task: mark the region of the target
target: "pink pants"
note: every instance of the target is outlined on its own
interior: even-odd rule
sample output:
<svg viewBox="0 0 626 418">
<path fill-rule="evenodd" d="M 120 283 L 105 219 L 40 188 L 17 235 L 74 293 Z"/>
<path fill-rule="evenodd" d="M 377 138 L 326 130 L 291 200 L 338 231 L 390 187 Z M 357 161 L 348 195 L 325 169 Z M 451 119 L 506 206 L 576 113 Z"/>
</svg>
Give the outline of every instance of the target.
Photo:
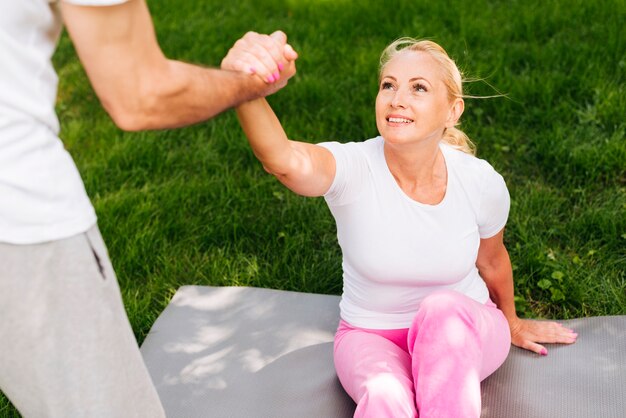
<svg viewBox="0 0 626 418">
<path fill-rule="evenodd" d="M 345 390 L 357 404 L 354 417 L 394 418 L 415 417 L 428 418 L 479 418 L 481 411 L 480 382 L 492 373 L 506 360 L 510 347 L 510 330 L 503 314 L 490 300 L 484 305 L 457 292 L 445 291 L 428 296 L 422 302 L 410 328 L 386 330 L 356 328 L 342 320 L 335 335 L 334 350 L 334 361 L 338 377 Z"/>
</svg>

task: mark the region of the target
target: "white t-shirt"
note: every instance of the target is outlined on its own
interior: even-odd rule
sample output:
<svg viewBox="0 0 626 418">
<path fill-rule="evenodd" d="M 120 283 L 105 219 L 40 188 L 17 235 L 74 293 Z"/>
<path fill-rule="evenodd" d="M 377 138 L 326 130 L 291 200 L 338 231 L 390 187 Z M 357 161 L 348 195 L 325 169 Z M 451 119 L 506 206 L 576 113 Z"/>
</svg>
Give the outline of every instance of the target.
<svg viewBox="0 0 626 418">
<path fill-rule="evenodd" d="M 446 162 L 448 183 L 444 199 L 437 205 L 428 205 L 414 201 L 402 191 L 389 170 L 383 152 L 384 141 L 381 136 L 364 142 L 341 144 L 333 141 L 321 144 L 332 152 L 336 160 L 336 175 L 330 188 L 324 197 L 336 221 L 338 241 L 343 253 L 343 294 L 340 304 L 341 318 L 354 326 L 376 329 L 393 329 L 409 327 L 422 299 L 434 291 L 443 290 L 456 290 L 484 304 L 489 298 L 488 290 L 475 265 L 481 238 L 491 238 L 504 227 L 507 220 L 510 201 L 504 180 L 487 162 L 462 152 L 442 143 L 440 147 Z"/>
<path fill-rule="evenodd" d="M 42 0 L 0 0 L 0 226 L 0 242 L 19 244 L 29 244 L 64 238 L 84 231 L 96 223 L 95 212 L 87 196 L 82 181 L 74 163 L 58 136 L 59 123 L 54 110 L 57 90 L 57 76 L 50 61 L 62 29 L 62 22 L 57 2 Z M 71 3 L 86 5 L 109 5 L 122 3 L 127 0 L 70 0 Z"/>
</svg>

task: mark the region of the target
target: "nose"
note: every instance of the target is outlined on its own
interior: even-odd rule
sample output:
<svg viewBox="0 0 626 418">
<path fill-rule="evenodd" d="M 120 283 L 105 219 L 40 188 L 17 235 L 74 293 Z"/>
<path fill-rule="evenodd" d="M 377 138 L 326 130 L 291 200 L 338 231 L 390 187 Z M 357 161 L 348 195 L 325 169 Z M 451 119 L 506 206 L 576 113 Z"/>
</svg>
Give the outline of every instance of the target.
<svg viewBox="0 0 626 418">
<path fill-rule="evenodd" d="M 406 100 L 405 93 L 403 89 L 398 89 L 394 91 L 393 96 L 391 102 L 391 106 L 394 108 L 405 108 L 406 106 Z"/>
</svg>

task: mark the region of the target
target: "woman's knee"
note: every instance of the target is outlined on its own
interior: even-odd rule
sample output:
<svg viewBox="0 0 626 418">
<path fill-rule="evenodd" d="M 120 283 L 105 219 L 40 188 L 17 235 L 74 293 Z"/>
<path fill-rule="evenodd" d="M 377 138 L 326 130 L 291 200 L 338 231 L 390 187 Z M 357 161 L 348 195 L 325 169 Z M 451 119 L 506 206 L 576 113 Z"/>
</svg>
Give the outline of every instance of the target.
<svg viewBox="0 0 626 418">
<path fill-rule="evenodd" d="M 416 315 L 416 320 L 420 320 L 435 319 L 443 317 L 459 317 L 468 318 L 472 316 L 472 311 L 471 304 L 473 300 L 466 296 L 458 292 L 452 291 L 440 291 L 432 294 L 423 299 Z"/>
<path fill-rule="evenodd" d="M 408 334 L 409 347 L 413 348 L 417 341 L 429 342 L 436 341 L 440 344 L 447 344 L 450 348 L 457 347 L 462 348 L 469 338 L 477 333 L 476 319 L 471 305 L 472 301 L 466 296 L 454 291 L 445 291 L 430 295 L 423 300 L 414 319 Z"/>
</svg>

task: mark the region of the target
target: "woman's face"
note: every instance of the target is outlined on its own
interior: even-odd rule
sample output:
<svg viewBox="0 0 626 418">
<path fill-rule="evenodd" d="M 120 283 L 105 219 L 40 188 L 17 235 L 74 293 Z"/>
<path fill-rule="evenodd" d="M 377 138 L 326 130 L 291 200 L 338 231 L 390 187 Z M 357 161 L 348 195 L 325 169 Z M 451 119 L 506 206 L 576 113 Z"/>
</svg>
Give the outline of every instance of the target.
<svg viewBox="0 0 626 418">
<path fill-rule="evenodd" d="M 382 71 L 378 94 L 376 100 L 376 121 L 378 129 L 386 142 L 399 144 L 404 143 L 419 142 L 432 139 L 438 142 L 441 138 L 445 128 L 453 126 L 460 114 L 456 115 L 454 110 L 457 99 L 451 102 L 448 97 L 448 92 L 442 78 L 440 66 L 428 53 L 405 50 L 394 56 L 385 66 Z"/>
</svg>

